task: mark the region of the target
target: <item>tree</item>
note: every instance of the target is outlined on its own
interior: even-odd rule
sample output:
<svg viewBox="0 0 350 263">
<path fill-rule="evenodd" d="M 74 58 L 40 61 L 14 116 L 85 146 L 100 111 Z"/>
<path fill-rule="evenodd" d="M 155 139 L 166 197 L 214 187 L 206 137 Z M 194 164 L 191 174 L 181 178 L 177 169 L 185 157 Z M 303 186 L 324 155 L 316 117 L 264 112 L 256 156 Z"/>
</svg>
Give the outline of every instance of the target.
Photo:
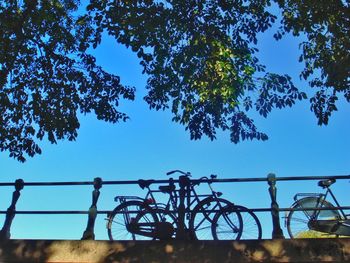
<svg viewBox="0 0 350 263">
<path fill-rule="evenodd" d="M 337 110 L 336 104 L 339 94 L 343 94 L 347 101 L 350 102 L 350 5 L 349 1 L 335 0 L 330 1 L 326 0 L 317 1 L 311 0 L 304 1 L 296 0 L 291 1 L 281 0 L 277 0 L 279 6 L 283 12 L 282 25 L 279 32 L 276 33 L 275 38 L 280 39 L 286 32 L 292 32 L 294 36 L 305 35 L 307 40 L 300 44 L 302 52 L 299 61 L 305 63 L 305 67 L 300 76 L 309 82 L 310 86 L 319 89 L 310 100 L 311 104 L 311 109 L 315 114 L 318 120 L 318 125 L 327 124 L 332 112 Z M 321 74 L 313 74 L 319 72 Z"/>
<path fill-rule="evenodd" d="M 87 53 L 87 49 L 91 46 L 96 46 L 94 35 L 96 31 L 92 26 L 81 19 L 77 19 L 71 15 L 78 8 L 78 0 L 29 0 L 19 1 L 8 0 L 0 2 L 0 151 L 9 151 L 11 157 L 17 158 L 21 162 L 25 161 L 24 153 L 31 156 L 42 152 L 36 140 L 42 140 L 46 135 L 52 144 L 62 139 L 75 140 L 79 126 L 77 112 L 86 113 L 94 111 L 98 119 L 113 122 L 127 119 L 127 114 L 118 111 L 118 101 L 120 97 L 133 100 L 134 96 L 134 88 L 126 87 L 120 84 L 119 77 L 106 72 L 95 63 L 95 58 Z"/>
<path fill-rule="evenodd" d="M 51 142 L 66 138 L 75 140 L 79 126 L 77 111 L 84 113 L 94 111 L 99 119 L 114 122 L 128 118 L 117 109 L 119 98 L 133 99 L 135 89 L 121 85 L 117 76 L 108 73 L 96 65 L 95 58 L 87 52 L 89 47 L 96 47 L 100 42 L 105 31 L 120 43 L 136 52 L 148 77 L 147 86 L 148 93 L 145 99 L 151 108 L 158 110 L 170 109 L 173 114 L 173 121 L 183 124 L 190 133 L 192 139 L 199 139 L 204 135 L 214 140 L 218 129 L 229 130 L 234 143 L 247 139 L 267 140 L 267 135 L 257 129 L 251 116 L 253 110 L 265 117 L 275 108 L 291 107 L 298 100 L 306 99 L 306 94 L 297 89 L 288 75 L 280 75 L 269 72 L 257 59 L 257 35 L 266 31 L 276 22 L 277 16 L 273 14 L 270 5 L 276 2 L 282 11 L 281 27 L 274 37 L 279 40 L 286 33 L 305 34 L 309 41 L 301 43 L 302 53 L 300 60 L 305 62 L 305 70 L 300 74 L 306 79 L 311 79 L 313 74 L 321 69 L 321 76 L 310 80 L 310 85 L 319 89 L 311 100 L 311 109 L 319 120 L 319 124 L 327 124 L 329 116 L 336 108 L 337 93 L 342 92 L 350 102 L 349 76 L 349 6 L 343 1 L 332 0 L 332 9 L 326 6 L 329 1 L 316 1 L 250 0 L 190 0 L 186 1 L 168 0 L 90 0 L 85 13 L 73 16 L 79 4 L 77 0 L 26 0 L 20 3 L 14 0 L 5 0 L 0 6 L 1 55 L 0 68 L 0 150 L 9 151 L 11 156 L 23 161 L 25 153 L 31 156 L 41 151 L 36 141 L 47 135 Z"/>
<path fill-rule="evenodd" d="M 230 130 L 233 143 L 246 139 L 267 140 L 267 135 L 257 130 L 253 120 L 246 113 L 253 108 L 264 117 L 274 108 L 281 108 L 293 105 L 296 100 L 306 98 L 306 94 L 299 91 L 293 84 L 289 76 L 265 73 L 265 67 L 261 65 L 256 57 L 257 34 L 268 29 L 277 18 L 267 11 L 270 1 L 213 1 L 199 0 L 177 1 L 99 1 L 90 1 L 87 15 L 93 17 L 100 32 L 106 30 L 121 43 L 133 49 L 139 56 L 145 72 L 149 77 L 147 83 L 148 95 L 144 98 L 150 107 L 158 110 L 170 108 L 174 115 L 173 120 L 186 126 L 191 135 L 191 139 L 200 139 L 203 134 L 214 140 L 217 129 Z"/>
</svg>

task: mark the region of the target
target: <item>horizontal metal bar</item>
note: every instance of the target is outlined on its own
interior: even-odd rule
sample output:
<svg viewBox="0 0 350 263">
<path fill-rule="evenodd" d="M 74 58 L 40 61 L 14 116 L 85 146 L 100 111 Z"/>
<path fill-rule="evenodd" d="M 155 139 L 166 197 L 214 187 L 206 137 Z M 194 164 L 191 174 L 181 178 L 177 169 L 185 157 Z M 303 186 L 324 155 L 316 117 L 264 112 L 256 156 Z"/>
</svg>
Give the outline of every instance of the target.
<svg viewBox="0 0 350 263">
<path fill-rule="evenodd" d="M 243 182 L 265 182 L 268 180 L 267 177 L 262 177 L 258 178 L 238 178 L 216 179 L 210 179 L 206 180 L 206 179 L 201 180 L 197 179 L 190 180 L 195 183 L 199 182 L 204 183 L 212 182 L 213 183 L 225 183 L 232 182 L 230 183 Z M 275 180 L 278 181 L 288 181 L 311 180 L 334 179 L 350 179 L 350 175 L 334 175 L 332 176 L 316 176 L 282 177 L 276 177 Z M 81 181 L 79 182 L 24 182 L 24 186 L 65 186 L 86 185 L 93 185 L 93 181 Z M 129 180 L 127 181 L 103 181 L 103 185 L 114 185 L 135 184 L 139 184 L 138 180 Z M 16 183 L 4 182 L 0 182 L 0 186 L 14 186 Z M 169 183 L 169 180 L 154 180 L 153 184 Z M 176 183 L 178 183 L 178 180 L 172 180 Z"/>
<path fill-rule="evenodd" d="M 339 180 L 346 179 L 350 179 L 350 175 L 337 175 L 333 176 L 309 176 L 291 177 L 276 177 L 276 181 L 290 181 L 307 180 L 317 180 L 334 179 L 341 179 Z"/>
<path fill-rule="evenodd" d="M 339 209 L 346 210 L 350 210 L 350 206 L 346 206 L 342 207 L 335 207 L 331 208 L 327 207 L 319 208 L 282 208 L 276 209 L 280 212 L 295 211 L 307 211 L 324 210 L 341 210 Z M 250 208 L 248 209 L 254 212 L 269 212 L 273 209 L 269 208 Z"/>
<path fill-rule="evenodd" d="M 14 213 L 19 214 L 86 214 L 90 213 L 88 211 L 84 211 L 74 210 L 67 211 L 61 210 L 63 211 L 17 211 Z M 350 210 L 350 206 L 343 206 L 339 207 L 327 207 L 317 208 L 313 207 L 307 208 L 279 208 L 278 210 L 279 212 L 292 211 L 290 210 L 299 211 L 303 211 L 324 210 L 340 210 L 338 209 L 346 210 Z M 248 210 L 250 210 L 254 212 L 269 212 L 273 209 L 269 208 L 248 208 Z M 96 212 L 99 214 L 108 214 L 112 212 L 112 210 L 101 210 Z M 0 214 L 5 214 L 8 212 L 6 211 L 0 211 Z M 206 212 L 213 212 L 218 210 L 209 210 Z M 176 212 L 174 211 L 168 211 L 171 212 Z"/>
<path fill-rule="evenodd" d="M 90 183 L 90 181 L 88 182 L 24 182 L 23 186 L 66 186 L 83 185 L 91 185 L 93 184 L 92 180 Z M 13 186 L 16 184 L 14 183 L 0 183 L 0 186 Z"/>
<path fill-rule="evenodd" d="M 90 212 L 88 211 L 79 211 L 73 210 L 75 211 L 15 211 L 15 214 L 31 214 L 35 215 L 36 214 L 87 214 Z M 100 210 L 102 211 L 97 211 L 98 214 L 108 214 L 112 212 L 113 211 L 107 210 Z M 6 211 L 0 211 L 0 214 L 5 214 L 8 212 Z"/>
<path fill-rule="evenodd" d="M 262 177 L 258 178 L 238 178 L 216 179 L 191 179 L 191 182 L 196 183 L 209 183 L 207 182 L 216 183 L 225 183 L 232 182 L 230 183 L 245 182 L 264 182 L 268 181 L 268 177 Z M 335 175 L 331 176 L 310 176 L 288 177 L 276 177 L 276 181 L 287 181 L 312 180 L 335 179 L 350 179 L 350 175 Z M 103 183 L 104 185 L 125 184 L 138 184 L 138 180 L 134 181 L 104 181 Z M 154 180 L 153 184 L 168 183 L 169 183 L 169 180 Z M 174 183 L 178 183 L 178 180 L 173 180 Z"/>
<path fill-rule="evenodd" d="M 278 181 L 291 181 L 310 180 L 315 180 L 334 179 L 350 179 L 350 175 L 336 175 L 332 176 L 309 176 L 289 177 L 276 177 L 275 180 Z M 267 176 L 266 178 L 238 178 L 218 179 L 213 179 L 210 181 L 215 182 L 257 182 L 268 181 L 268 180 Z"/>
</svg>

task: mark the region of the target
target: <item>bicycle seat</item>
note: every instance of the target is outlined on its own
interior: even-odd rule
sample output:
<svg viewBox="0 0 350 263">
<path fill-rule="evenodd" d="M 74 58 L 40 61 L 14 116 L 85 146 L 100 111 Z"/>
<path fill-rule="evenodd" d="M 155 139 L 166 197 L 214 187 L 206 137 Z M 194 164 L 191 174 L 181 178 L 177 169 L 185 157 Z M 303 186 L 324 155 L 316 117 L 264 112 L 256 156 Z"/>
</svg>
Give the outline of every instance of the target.
<svg viewBox="0 0 350 263">
<path fill-rule="evenodd" d="M 147 188 L 153 183 L 154 183 L 155 180 L 145 180 L 142 179 L 138 180 L 138 183 L 139 185 L 142 189 Z"/>
<path fill-rule="evenodd" d="M 176 188 L 174 184 L 171 185 L 159 186 L 159 190 L 163 193 L 167 193 L 169 194 L 175 190 Z"/>
<path fill-rule="evenodd" d="M 327 180 L 322 180 L 318 182 L 318 186 L 323 187 L 321 188 L 326 188 L 330 186 L 331 185 L 336 182 L 336 179 L 325 179 Z"/>
</svg>

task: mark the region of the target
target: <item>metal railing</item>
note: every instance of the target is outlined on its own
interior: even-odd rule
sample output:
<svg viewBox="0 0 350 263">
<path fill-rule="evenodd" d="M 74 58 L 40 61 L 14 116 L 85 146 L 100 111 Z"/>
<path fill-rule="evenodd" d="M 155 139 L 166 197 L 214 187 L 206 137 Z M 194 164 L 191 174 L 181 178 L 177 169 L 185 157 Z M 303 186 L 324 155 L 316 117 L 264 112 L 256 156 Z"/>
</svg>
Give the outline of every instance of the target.
<svg viewBox="0 0 350 263">
<path fill-rule="evenodd" d="M 5 186 L 14 186 L 15 190 L 12 195 L 11 203 L 6 211 L 0 211 L 0 214 L 4 214 L 6 215 L 3 227 L 0 231 L 0 239 L 9 239 L 11 235 L 10 231 L 12 222 L 16 214 L 88 214 L 88 219 L 87 226 L 82 236 L 81 240 L 91 239 L 91 240 L 95 239 L 94 228 L 97 214 L 107 214 L 111 212 L 110 210 L 97 210 L 97 204 L 100 194 L 100 190 L 103 185 L 125 185 L 138 184 L 139 180 L 119 181 L 104 181 L 98 177 L 92 181 L 70 182 L 25 182 L 21 179 L 17 179 L 14 183 L 7 182 L 0 183 L 0 187 Z M 38 186 L 42 187 L 49 186 L 81 186 L 84 185 L 93 185 L 92 198 L 92 203 L 89 209 L 84 211 L 72 210 L 68 210 L 36 211 L 16 211 L 16 204 L 20 196 L 20 191 L 25 187 Z M 277 189 L 276 184 L 277 181 L 302 181 L 313 180 L 336 179 L 350 179 L 350 175 L 318 176 L 281 177 L 277 177 L 271 172 L 267 177 L 253 178 L 239 178 L 217 179 L 207 179 L 214 183 L 231 183 L 254 182 L 267 182 L 269 195 L 271 199 L 271 203 L 270 207 L 262 208 L 249 208 L 254 212 L 271 212 L 272 223 L 273 227 L 272 234 L 272 238 L 276 239 L 280 238 L 284 238 L 283 232 L 280 225 L 280 219 L 279 212 L 290 211 L 292 208 L 280 208 L 276 198 Z M 169 180 L 153 180 L 152 184 L 160 184 L 169 183 Z M 332 209 L 341 209 L 345 210 L 350 209 L 350 206 L 339 206 Z M 174 183 L 178 183 L 178 180 L 173 180 Z M 322 208 L 314 208 L 318 210 L 322 210 Z M 308 210 L 315 210 L 312 208 L 308 208 Z M 191 179 L 191 181 L 196 181 L 196 179 Z M 328 210 L 332 208 L 325 208 Z"/>
</svg>

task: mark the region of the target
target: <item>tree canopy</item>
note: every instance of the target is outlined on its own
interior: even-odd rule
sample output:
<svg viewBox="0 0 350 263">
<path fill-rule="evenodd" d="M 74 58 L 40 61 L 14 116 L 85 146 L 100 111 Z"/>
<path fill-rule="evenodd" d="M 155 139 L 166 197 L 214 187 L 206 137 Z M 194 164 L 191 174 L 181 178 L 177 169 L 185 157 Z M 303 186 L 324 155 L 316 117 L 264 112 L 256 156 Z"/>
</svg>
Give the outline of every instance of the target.
<svg viewBox="0 0 350 263">
<path fill-rule="evenodd" d="M 265 117 L 275 108 L 291 107 L 298 100 L 306 99 L 306 94 L 295 86 L 289 76 L 268 72 L 257 58 L 258 34 L 264 32 L 278 22 L 281 26 L 274 36 L 278 41 L 285 33 L 304 34 L 307 40 L 301 43 L 300 61 L 306 64 L 301 74 L 316 91 L 310 102 L 319 124 L 327 124 L 330 115 L 335 110 L 339 92 L 350 102 L 349 77 L 350 73 L 349 50 L 349 5 L 343 1 L 296 1 L 190 0 L 186 1 L 166 0 L 90 0 L 85 12 L 76 12 L 80 4 L 77 0 L 4 0 L 0 5 L 0 150 L 9 152 L 10 156 L 24 162 L 26 154 L 30 156 L 41 152 L 38 141 L 46 137 L 53 144 L 62 139 L 75 140 L 79 126 L 78 113 L 94 112 L 99 119 L 111 122 L 125 121 L 128 117 L 117 109 L 120 98 L 132 100 L 136 89 L 120 84 L 119 77 L 105 71 L 96 64 L 96 58 L 89 53 L 89 48 L 95 48 L 100 44 L 103 32 L 107 32 L 119 42 L 137 53 L 144 71 L 148 78 L 146 87 L 148 92 L 144 100 L 155 110 L 168 109 L 173 113 L 173 121 L 183 124 L 193 139 L 199 139 L 204 135 L 214 140 L 218 129 L 229 130 L 232 143 L 247 139 L 267 140 L 268 136 L 256 127 L 249 112 L 254 111 Z M 281 16 L 274 14 L 270 4 L 276 4 L 282 12 Z"/>
<path fill-rule="evenodd" d="M 45 0 L 41 1 L 37 0 L 14 1 L 9 0 L 0 2 L 0 151 L 9 151 L 11 157 L 17 158 L 20 162 L 25 160 L 24 154 L 31 156 L 42 152 L 37 142 L 46 136 L 50 142 L 54 143 L 62 139 L 74 140 L 77 136 L 79 121 L 77 117 L 77 112 L 87 113 L 94 111 L 98 119 L 113 122 L 126 119 L 127 115 L 118 111 L 118 98 L 134 99 L 134 88 L 126 87 L 120 83 L 119 77 L 106 72 L 96 64 L 96 58 L 86 52 L 91 45 L 96 46 L 94 35 L 96 31 L 90 23 L 83 23 L 72 15 L 78 8 L 78 2 L 73 0 L 55 1 Z"/>
</svg>

